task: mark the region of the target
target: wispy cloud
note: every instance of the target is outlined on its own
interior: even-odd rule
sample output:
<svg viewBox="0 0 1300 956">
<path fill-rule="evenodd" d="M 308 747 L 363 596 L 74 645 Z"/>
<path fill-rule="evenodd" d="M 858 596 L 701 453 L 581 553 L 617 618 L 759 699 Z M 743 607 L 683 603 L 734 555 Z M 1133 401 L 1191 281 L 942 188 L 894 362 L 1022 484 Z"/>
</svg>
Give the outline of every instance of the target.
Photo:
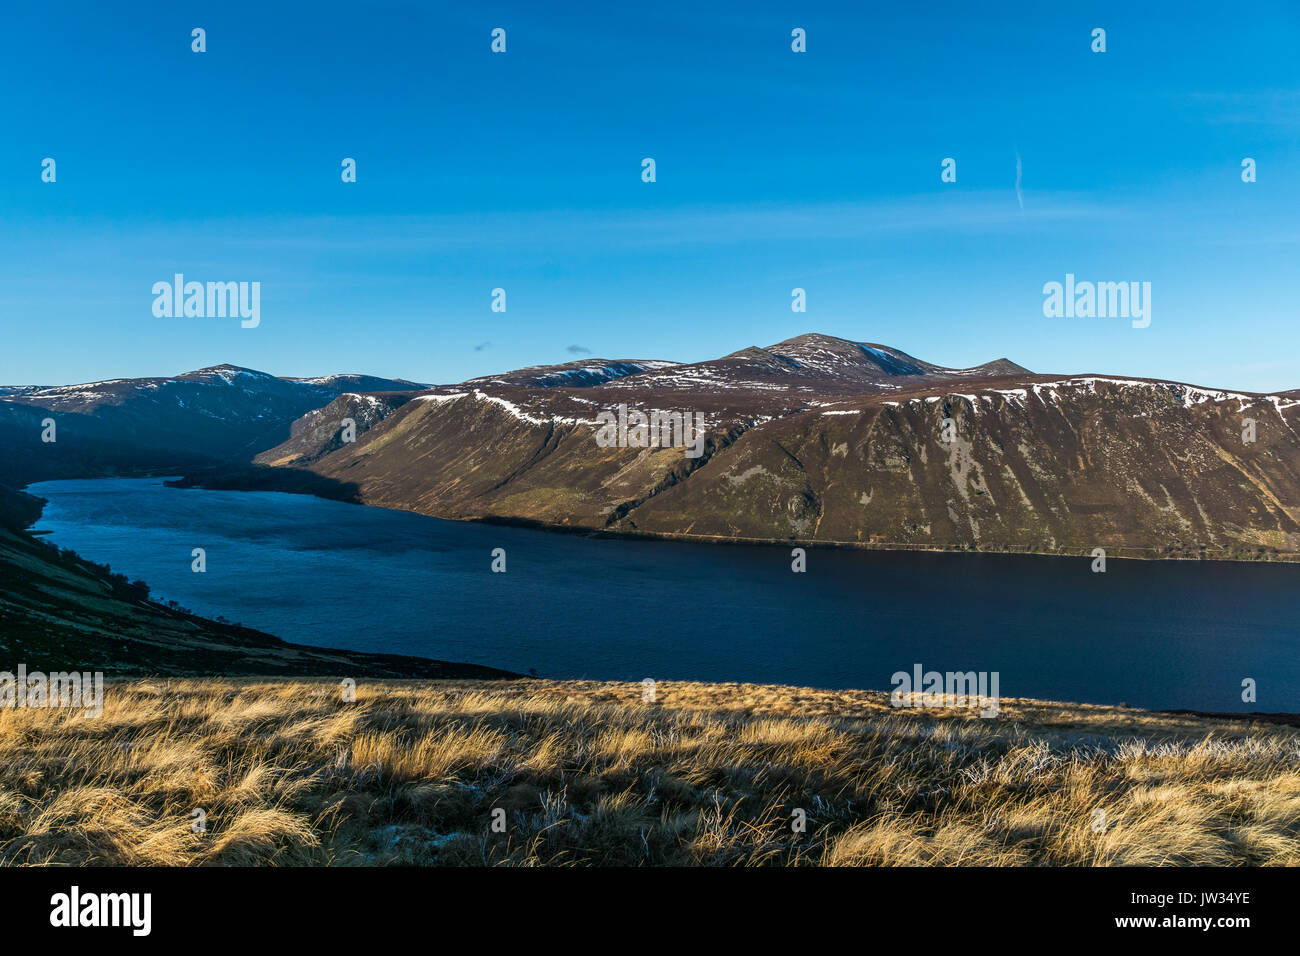
<svg viewBox="0 0 1300 956">
<path fill-rule="evenodd" d="M 587 355 L 591 354 L 591 350 L 583 346 L 574 344 L 567 346 L 566 351 L 571 354 L 578 355 Z"/>
<path fill-rule="evenodd" d="M 173 250 L 176 243 L 188 239 L 210 256 L 227 246 L 245 256 L 298 251 L 396 255 L 442 249 L 458 254 L 480 246 L 534 247 L 549 252 L 559 248 L 643 248 L 750 244 L 756 242 L 802 242 L 961 231 L 975 236 L 1018 227 L 1022 214 L 1008 209 L 1000 190 L 971 191 L 956 195 L 919 195 L 876 201 L 790 203 L 762 202 L 728 205 L 683 206 L 673 210 L 609 210 L 541 209 L 519 212 L 385 216 L 208 219 L 197 222 L 141 224 L 124 235 L 119 223 L 84 222 L 80 237 L 68 235 L 66 223 L 25 223 L 21 236 L 11 236 L 11 243 L 26 243 L 49 235 L 63 243 L 103 238 L 108 247 L 120 251 L 132 240 Z M 1110 220 L 1137 215 L 1131 204 L 1101 202 L 1073 193 L 1036 194 L 1031 220 L 1038 223 L 1073 223 Z"/>
</svg>

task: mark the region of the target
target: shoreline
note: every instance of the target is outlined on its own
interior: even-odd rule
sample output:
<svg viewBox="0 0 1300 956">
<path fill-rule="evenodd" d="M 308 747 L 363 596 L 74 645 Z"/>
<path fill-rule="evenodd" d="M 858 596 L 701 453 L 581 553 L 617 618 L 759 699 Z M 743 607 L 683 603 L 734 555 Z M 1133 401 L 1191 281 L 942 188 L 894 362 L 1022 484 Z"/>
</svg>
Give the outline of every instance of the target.
<svg viewBox="0 0 1300 956">
<path fill-rule="evenodd" d="M 294 643 L 256 628 L 204 616 L 145 594 L 126 593 L 126 576 L 55 543 L 30 527 L 38 521 L 48 500 L 24 491 L 27 513 L 36 516 L 23 528 L 0 525 L 0 570 L 4 571 L 6 624 L 4 650 L 14 657 L 37 665 L 37 670 L 101 670 L 135 681 L 147 677 L 168 679 L 243 679 L 265 666 L 267 680 L 294 677 L 363 677 L 368 679 L 481 679 L 491 681 L 520 679 L 524 675 L 483 664 L 468 664 L 420 656 Z"/>
</svg>

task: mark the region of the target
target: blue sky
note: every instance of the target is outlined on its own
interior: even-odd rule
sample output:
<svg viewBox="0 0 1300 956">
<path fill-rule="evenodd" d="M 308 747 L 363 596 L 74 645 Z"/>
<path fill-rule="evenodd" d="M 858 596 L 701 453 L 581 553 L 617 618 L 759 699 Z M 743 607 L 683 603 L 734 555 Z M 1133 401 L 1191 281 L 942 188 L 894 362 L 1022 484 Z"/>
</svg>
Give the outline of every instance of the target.
<svg viewBox="0 0 1300 956">
<path fill-rule="evenodd" d="M 1037 371 L 1146 375 L 1256 391 L 1300 387 L 1300 6 L 1267 0 L 1239 10 L 1216 3 L 953 4 L 774 3 L 522 4 L 138 3 L 130 14 L 97 2 L 6 7 L 0 27 L 0 333 L 0 384 L 51 384 L 178 372 L 224 361 L 291 376 L 352 370 L 440 383 L 513 367 L 593 356 L 698 360 L 812 331 L 891 345 L 933 362 L 965 366 L 1005 355 Z M 1152 325 L 1139 330 L 1123 319 L 1045 319 L 1042 286 L 1069 273 L 1088 280 L 1152 282 Z M 217 318 L 155 318 L 150 287 L 180 271 L 193 280 L 262 282 L 260 327 Z M 507 53 L 489 52 L 492 28 L 507 29 Z M 957 159 L 957 183 L 940 183 L 942 158 Z M 191 53 L 191 28 L 207 29 L 207 53 Z M 340 182 L 342 158 L 358 160 L 358 182 Z M 807 313 L 790 311 L 791 288 L 807 289 Z M 1107 29 L 1107 53 L 1090 52 L 1092 28 Z M 490 311 L 492 288 L 507 289 L 507 313 Z M 806 29 L 808 53 L 790 51 L 792 28 Z M 641 182 L 641 159 L 656 158 L 657 183 Z M 41 183 L 42 158 L 57 160 L 57 182 Z M 1242 183 L 1240 162 L 1257 160 L 1258 182 Z"/>
</svg>

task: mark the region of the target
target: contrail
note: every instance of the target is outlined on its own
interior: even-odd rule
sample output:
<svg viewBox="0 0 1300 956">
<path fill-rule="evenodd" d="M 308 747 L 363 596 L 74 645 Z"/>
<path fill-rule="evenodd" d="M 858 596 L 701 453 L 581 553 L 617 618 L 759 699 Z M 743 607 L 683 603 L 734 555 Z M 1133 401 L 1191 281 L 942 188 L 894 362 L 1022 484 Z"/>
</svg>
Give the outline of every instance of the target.
<svg viewBox="0 0 1300 956">
<path fill-rule="evenodd" d="M 1022 172 L 1022 163 L 1020 155 L 1017 149 L 1016 154 L 1016 177 L 1015 186 L 1017 198 L 1020 210 L 1023 215 L 1024 209 L 1023 196 L 1021 188 Z"/>
</svg>

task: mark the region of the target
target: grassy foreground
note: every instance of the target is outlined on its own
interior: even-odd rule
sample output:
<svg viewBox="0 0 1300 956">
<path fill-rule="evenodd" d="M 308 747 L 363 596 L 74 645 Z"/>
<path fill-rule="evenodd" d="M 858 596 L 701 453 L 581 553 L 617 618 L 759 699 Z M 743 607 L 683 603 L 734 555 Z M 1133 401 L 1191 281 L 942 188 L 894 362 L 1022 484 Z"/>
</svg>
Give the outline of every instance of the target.
<svg viewBox="0 0 1300 956">
<path fill-rule="evenodd" d="M 88 718 L 75 711 L 0 709 L 0 861 L 6 864 L 875 865 L 1300 865 L 1300 728 L 1108 708 L 1005 700 L 998 719 L 981 719 L 972 711 L 893 710 L 884 693 L 731 684 L 659 683 L 656 703 L 642 703 L 640 685 L 579 682 L 362 681 L 351 704 L 333 682 L 161 680 L 109 684 L 102 717 Z M 194 833 L 193 810 L 206 811 L 206 831 Z M 504 810 L 505 833 L 491 830 L 497 808 Z M 806 832 L 792 829 L 796 809 L 806 813 Z"/>
</svg>

